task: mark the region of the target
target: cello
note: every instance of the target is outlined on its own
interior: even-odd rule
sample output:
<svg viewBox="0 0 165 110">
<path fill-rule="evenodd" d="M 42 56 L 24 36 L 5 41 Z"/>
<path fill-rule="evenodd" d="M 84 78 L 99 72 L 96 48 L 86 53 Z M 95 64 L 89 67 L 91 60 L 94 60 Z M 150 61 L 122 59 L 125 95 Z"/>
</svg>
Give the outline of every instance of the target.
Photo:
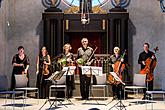
<svg viewBox="0 0 165 110">
<path fill-rule="evenodd" d="M 154 77 L 153 74 L 154 68 L 156 67 L 157 61 L 156 60 L 149 57 L 149 58 L 146 59 L 145 64 L 146 62 L 145 68 L 140 71 L 140 74 L 147 74 L 147 78 L 146 81 L 152 81 Z M 158 47 L 156 47 L 152 50 L 154 50 L 154 54 L 157 54 L 155 53 L 159 50 Z"/>
<path fill-rule="evenodd" d="M 114 64 L 114 71 L 121 80 L 122 80 L 122 74 L 121 74 L 123 71 L 125 67 L 125 63 L 124 65 L 121 61 L 116 61 Z M 116 84 L 116 85 L 120 84 L 120 82 L 115 80 L 115 78 L 110 74 L 108 77 L 109 83 L 112 84 Z M 126 51 L 124 51 L 123 56 L 122 54 L 121 58 L 125 58 L 124 57 L 126 53 Z"/>
</svg>

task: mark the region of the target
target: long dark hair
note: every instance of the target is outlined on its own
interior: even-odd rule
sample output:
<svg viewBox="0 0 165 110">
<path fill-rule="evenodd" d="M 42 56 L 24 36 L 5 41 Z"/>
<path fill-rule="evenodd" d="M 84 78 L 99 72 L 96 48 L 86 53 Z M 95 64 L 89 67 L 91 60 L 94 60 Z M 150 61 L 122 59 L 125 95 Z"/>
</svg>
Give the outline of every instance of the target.
<svg viewBox="0 0 165 110">
<path fill-rule="evenodd" d="M 47 49 L 44 45 L 43 48 L 42 46 L 39 53 L 39 57 L 42 57 L 42 49 L 45 48 L 46 50 L 46 57 L 48 54 Z"/>
</svg>

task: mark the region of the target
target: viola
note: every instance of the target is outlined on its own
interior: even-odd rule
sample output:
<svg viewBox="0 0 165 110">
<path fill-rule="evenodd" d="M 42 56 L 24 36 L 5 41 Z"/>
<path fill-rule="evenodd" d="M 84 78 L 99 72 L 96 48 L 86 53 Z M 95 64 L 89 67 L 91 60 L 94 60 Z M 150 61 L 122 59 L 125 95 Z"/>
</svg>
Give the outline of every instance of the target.
<svg viewBox="0 0 165 110">
<path fill-rule="evenodd" d="M 157 62 L 156 60 L 151 58 L 147 58 L 145 62 L 146 63 L 145 68 L 140 71 L 140 74 L 147 74 L 147 80 L 145 81 L 152 81 L 154 77 L 153 74 L 153 72 L 156 66 Z M 156 50 L 157 52 L 159 50 L 157 46 L 155 49 L 154 47 L 154 52 L 155 50 L 154 54 L 156 54 Z"/>
<path fill-rule="evenodd" d="M 125 68 L 125 64 L 120 61 L 116 61 L 114 64 L 114 71 L 121 80 L 122 80 L 122 74 L 121 74 Z M 116 85 L 120 84 L 120 82 L 115 80 L 115 79 L 111 74 L 108 76 L 108 80 L 110 84 L 116 84 Z M 121 58 L 125 58 L 124 57 L 126 53 L 126 50 L 121 57 Z"/>
</svg>

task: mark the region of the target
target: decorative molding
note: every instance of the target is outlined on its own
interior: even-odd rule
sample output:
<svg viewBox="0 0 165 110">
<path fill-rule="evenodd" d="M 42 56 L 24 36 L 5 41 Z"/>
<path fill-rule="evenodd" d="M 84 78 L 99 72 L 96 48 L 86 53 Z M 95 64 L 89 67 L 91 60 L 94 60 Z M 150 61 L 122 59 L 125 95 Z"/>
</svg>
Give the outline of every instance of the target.
<svg viewBox="0 0 165 110">
<path fill-rule="evenodd" d="M 107 12 L 100 7 L 99 6 L 96 6 L 92 7 L 92 12 L 95 13 L 106 14 Z"/>
<path fill-rule="evenodd" d="M 58 7 L 61 1 L 62 0 L 53 0 L 54 1 L 54 5 L 52 5 L 52 0 L 43 0 L 42 1 L 43 6 L 47 8 L 54 7 Z"/>
<path fill-rule="evenodd" d="M 64 13 L 68 14 L 72 14 L 80 12 L 79 11 L 79 7 L 77 6 L 72 6 L 68 9 L 64 10 Z M 106 14 L 107 12 L 100 7 L 99 6 L 95 6 L 92 8 L 92 12 L 95 13 Z"/>
<path fill-rule="evenodd" d="M 164 11 L 165 13 L 165 9 L 164 0 L 157 0 L 160 1 L 160 7 L 163 13 Z"/>
<path fill-rule="evenodd" d="M 132 0 L 120 0 L 121 4 L 120 2 L 120 6 L 123 8 L 126 8 L 128 5 L 129 7 L 129 5 L 131 1 Z M 111 0 L 112 5 L 115 7 L 116 5 L 115 0 Z"/>
<path fill-rule="evenodd" d="M 102 29 L 105 30 L 105 23 L 106 23 L 104 18 L 102 21 Z"/>
<path fill-rule="evenodd" d="M 64 13 L 69 14 L 71 14 L 74 13 L 72 14 L 77 13 L 79 12 L 79 7 L 75 6 L 72 6 L 68 9 L 64 10 Z"/>
<path fill-rule="evenodd" d="M 66 20 L 66 30 L 69 30 L 69 20 Z"/>
</svg>

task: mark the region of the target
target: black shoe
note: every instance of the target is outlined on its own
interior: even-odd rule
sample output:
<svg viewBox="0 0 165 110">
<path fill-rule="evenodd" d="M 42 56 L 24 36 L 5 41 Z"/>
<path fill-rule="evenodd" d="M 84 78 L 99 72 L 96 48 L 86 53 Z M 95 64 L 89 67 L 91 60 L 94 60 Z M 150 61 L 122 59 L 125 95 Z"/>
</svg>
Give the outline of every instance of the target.
<svg viewBox="0 0 165 110">
<path fill-rule="evenodd" d="M 89 98 L 86 98 L 86 100 L 89 100 Z"/>
<path fill-rule="evenodd" d="M 142 100 L 146 100 L 146 97 L 143 97 Z"/>
</svg>

